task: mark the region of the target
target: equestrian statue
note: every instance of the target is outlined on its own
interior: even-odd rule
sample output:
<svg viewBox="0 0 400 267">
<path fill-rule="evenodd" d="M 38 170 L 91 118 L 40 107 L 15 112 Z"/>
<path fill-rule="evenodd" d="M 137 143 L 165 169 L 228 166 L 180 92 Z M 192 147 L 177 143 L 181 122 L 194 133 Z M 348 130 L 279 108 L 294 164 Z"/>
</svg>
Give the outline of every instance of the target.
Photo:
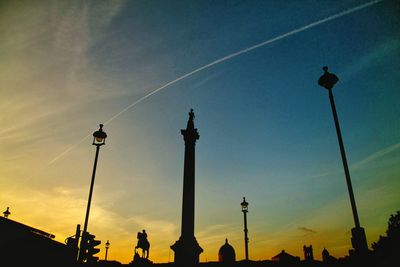
<svg viewBox="0 0 400 267">
<path fill-rule="evenodd" d="M 149 258 L 149 254 L 150 244 L 148 240 L 147 239 L 147 234 L 145 230 L 142 230 L 142 232 L 138 232 L 137 235 L 138 242 L 135 248 L 135 255 L 137 255 L 137 249 L 140 248 L 142 249 L 142 258 L 146 258 L 147 259 Z"/>
</svg>

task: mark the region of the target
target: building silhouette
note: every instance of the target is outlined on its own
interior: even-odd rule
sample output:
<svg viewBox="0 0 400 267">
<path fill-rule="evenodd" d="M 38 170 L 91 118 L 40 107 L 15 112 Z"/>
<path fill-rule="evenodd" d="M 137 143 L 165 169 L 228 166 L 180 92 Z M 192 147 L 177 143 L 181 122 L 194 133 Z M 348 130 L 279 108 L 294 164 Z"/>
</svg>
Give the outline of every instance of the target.
<svg viewBox="0 0 400 267">
<path fill-rule="evenodd" d="M 178 265 L 191 266 L 199 264 L 199 256 L 203 251 L 203 250 L 198 243 L 194 235 L 195 204 L 195 146 L 196 142 L 199 138 L 199 134 L 197 130 L 194 126 L 194 117 L 193 108 L 189 113 L 189 118 L 186 129 L 182 129 L 181 132 L 184 138 L 185 144 L 184 169 L 183 186 L 182 218 L 181 229 L 181 235 L 178 241 L 175 242 L 171 247 L 175 254 L 174 257 L 174 262 Z"/>
<path fill-rule="evenodd" d="M 334 257 L 330 255 L 329 251 L 325 248 L 324 248 L 322 252 L 322 261 L 325 263 L 332 263 L 336 261 L 338 260 Z"/>
<path fill-rule="evenodd" d="M 305 246 L 303 246 L 304 257 L 305 261 L 310 261 L 308 262 L 314 261 L 313 250 L 312 245 L 308 246 L 303 245 Z"/>
<path fill-rule="evenodd" d="M 219 250 L 218 257 L 218 261 L 222 263 L 234 263 L 236 260 L 236 256 L 234 248 L 228 243 L 228 238 L 227 240 L 226 238 L 225 243 Z"/>
<path fill-rule="evenodd" d="M 74 251 L 64 244 L 53 240 L 55 236 L 46 232 L 23 224 L 4 217 L 0 217 L 0 252 L 1 258 L 0 265 L 9 267 L 18 266 L 58 266 L 62 267 L 73 266 L 74 262 L 75 262 Z"/>
<path fill-rule="evenodd" d="M 300 258 L 296 256 L 291 255 L 285 252 L 285 250 L 282 250 L 281 252 L 273 257 L 272 256 L 272 261 L 279 262 L 285 264 L 296 264 L 300 262 Z"/>
</svg>

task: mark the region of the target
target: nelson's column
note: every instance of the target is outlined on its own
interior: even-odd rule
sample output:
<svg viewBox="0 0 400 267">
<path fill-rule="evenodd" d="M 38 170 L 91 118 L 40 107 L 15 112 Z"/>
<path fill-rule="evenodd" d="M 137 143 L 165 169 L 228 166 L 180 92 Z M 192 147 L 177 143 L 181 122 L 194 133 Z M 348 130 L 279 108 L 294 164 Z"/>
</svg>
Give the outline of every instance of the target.
<svg viewBox="0 0 400 267">
<path fill-rule="evenodd" d="M 199 263 L 199 256 L 203 251 L 203 250 L 198 243 L 194 235 L 194 221 L 195 199 L 195 143 L 199 138 L 199 134 L 196 128 L 194 128 L 194 114 L 192 108 L 189 114 L 189 119 L 187 123 L 187 128 L 181 130 L 181 134 L 183 135 L 185 143 L 184 172 L 183 183 L 183 193 L 182 216 L 181 235 L 178 241 L 170 247 L 175 252 L 174 261 L 177 265 L 192 266 Z"/>
</svg>

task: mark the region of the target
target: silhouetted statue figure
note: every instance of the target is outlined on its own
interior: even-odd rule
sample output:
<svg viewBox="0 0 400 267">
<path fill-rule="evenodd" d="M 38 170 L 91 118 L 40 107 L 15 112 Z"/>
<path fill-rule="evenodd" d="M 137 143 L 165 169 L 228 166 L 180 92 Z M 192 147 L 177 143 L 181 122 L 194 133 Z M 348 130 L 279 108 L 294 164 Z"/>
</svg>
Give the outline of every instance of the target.
<svg viewBox="0 0 400 267">
<path fill-rule="evenodd" d="M 137 236 L 138 240 L 137 245 L 135 248 L 135 258 L 136 256 L 138 247 L 142 249 L 142 258 L 144 258 L 148 259 L 149 255 L 150 244 L 148 240 L 147 239 L 147 234 L 145 230 L 141 231 L 143 232 L 138 232 Z"/>
<path fill-rule="evenodd" d="M 192 122 L 193 122 L 195 116 L 194 115 L 193 109 L 191 109 L 189 113 L 189 121 Z"/>
</svg>

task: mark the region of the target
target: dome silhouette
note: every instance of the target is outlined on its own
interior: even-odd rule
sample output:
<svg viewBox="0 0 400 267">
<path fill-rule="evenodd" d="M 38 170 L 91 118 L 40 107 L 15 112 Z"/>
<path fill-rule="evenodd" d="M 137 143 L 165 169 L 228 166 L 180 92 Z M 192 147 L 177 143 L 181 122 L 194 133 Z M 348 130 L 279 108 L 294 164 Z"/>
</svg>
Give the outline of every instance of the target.
<svg viewBox="0 0 400 267">
<path fill-rule="evenodd" d="M 235 252 L 234 248 L 229 244 L 228 243 L 228 239 L 226 239 L 225 242 L 226 243 L 222 246 L 221 247 L 218 254 L 219 262 L 230 263 L 236 262 L 235 261 L 236 259 Z"/>
</svg>

